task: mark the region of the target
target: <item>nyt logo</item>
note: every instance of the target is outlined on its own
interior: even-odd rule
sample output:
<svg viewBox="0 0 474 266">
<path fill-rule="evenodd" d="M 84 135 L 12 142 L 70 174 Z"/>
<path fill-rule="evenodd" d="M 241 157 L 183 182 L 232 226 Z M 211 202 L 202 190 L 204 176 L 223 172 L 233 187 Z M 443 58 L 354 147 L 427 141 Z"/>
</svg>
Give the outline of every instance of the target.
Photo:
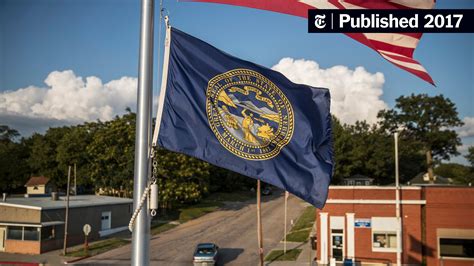
<svg viewBox="0 0 474 266">
<path fill-rule="evenodd" d="M 324 15 L 315 15 L 314 26 L 319 29 L 322 29 L 326 27 L 326 23 L 325 18 L 326 20 L 326 14 L 322 14 Z"/>
</svg>

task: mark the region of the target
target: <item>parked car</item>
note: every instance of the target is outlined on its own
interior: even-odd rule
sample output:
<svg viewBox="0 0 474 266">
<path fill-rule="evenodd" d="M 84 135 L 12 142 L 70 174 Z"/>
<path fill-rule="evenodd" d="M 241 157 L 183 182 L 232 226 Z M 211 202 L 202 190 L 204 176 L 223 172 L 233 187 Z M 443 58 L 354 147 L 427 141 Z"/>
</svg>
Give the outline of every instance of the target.
<svg viewBox="0 0 474 266">
<path fill-rule="evenodd" d="M 216 244 L 212 243 L 201 243 L 197 245 L 197 246 L 193 256 L 193 262 L 194 266 L 215 265 L 217 261 L 218 251 L 219 248 Z"/>
</svg>

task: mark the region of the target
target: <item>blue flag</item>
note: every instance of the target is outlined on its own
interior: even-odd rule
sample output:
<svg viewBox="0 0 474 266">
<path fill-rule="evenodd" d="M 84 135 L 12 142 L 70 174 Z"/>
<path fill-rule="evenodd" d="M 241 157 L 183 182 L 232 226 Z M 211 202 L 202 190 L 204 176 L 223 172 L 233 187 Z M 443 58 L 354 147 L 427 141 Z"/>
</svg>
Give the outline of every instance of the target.
<svg viewBox="0 0 474 266">
<path fill-rule="evenodd" d="M 166 149 L 195 157 L 210 163 L 265 182 L 286 190 L 319 208 L 324 206 L 333 170 L 333 158 L 330 104 L 330 94 L 328 90 L 293 83 L 280 73 L 253 63 L 239 59 L 219 50 L 205 42 L 172 27 L 168 32 L 168 49 L 165 53 L 165 70 L 158 114 L 161 118 L 157 143 Z"/>
</svg>

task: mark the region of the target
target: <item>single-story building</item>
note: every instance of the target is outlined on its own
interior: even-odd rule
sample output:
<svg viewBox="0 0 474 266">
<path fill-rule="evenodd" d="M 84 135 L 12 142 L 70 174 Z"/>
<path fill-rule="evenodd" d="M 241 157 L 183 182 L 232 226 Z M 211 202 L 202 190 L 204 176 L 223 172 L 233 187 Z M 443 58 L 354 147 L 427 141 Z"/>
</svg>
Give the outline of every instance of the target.
<svg viewBox="0 0 474 266">
<path fill-rule="evenodd" d="M 38 254 L 63 247 L 65 225 L 66 197 L 9 197 L 4 201 L 0 201 L 0 252 L 32 254 Z M 132 199 L 91 195 L 79 195 L 77 196 L 70 196 L 68 226 L 68 246 L 84 243 L 83 225 L 88 224 L 92 227 L 88 238 L 92 240 L 126 229 L 132 213 Z"/>
<path fill-rule="evenodd" d="M 328 265 L 332 260 L 341 263 L 346 259 L 352 259 L 359 265 L 394 265 L 397 261 L 397 243 L 396 192 L 395 187 L 367 186 L 330 186 L 328 198 L 325 208 L 316 211 L 317 221 L 316 229 L 317 239 L 317 255 L 318 265 Z M 401 265 L 427 265 L 434 266 L 467 265 L 472 266 L 474 262 L 474 188 L 445 185 L 405 186 L 400 189 L 401 229 Z"/>
</svg>

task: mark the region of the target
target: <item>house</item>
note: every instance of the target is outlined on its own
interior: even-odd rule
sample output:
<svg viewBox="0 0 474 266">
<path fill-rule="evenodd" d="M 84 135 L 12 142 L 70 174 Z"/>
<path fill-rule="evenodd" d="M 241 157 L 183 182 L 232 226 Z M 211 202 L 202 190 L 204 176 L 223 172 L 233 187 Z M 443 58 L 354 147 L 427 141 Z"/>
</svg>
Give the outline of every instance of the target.
<svg viewBox="0 0 474 266">
<path fill-rule="evenodd" d="M 397 229 L 398 225 L 396 213 L 395 187 L 367 186 L 346 187 L 342 186 L 330 187 L 328 199 L 324 208 L 316 211 L 317 219 L 316 231 L 317 237 L 317 255 L 318 265 L 329 265 L 332 259 L 340 263 L 347 259 L 352 259 L 356 261 L 356 265 L 394 265 L 397 260 L 397 247 L 400 242 L 402 265 L 428 265 L 436 266 L 473 265 L 474 261 L 474 188 L 448 185 L 428 186 L 406 186 L 401 188 L 400 193 L 401 225 L 401 239 L 397 242 Z"/>
<path fill-rule="evenodd" d="M 343 185 L 350 186 L 369 186 L 373 185 L 373 181 L 374 179 L 363 175 L 357 174 L 348 178 L 344 178 L 343 183 Z"/>
<path fill-rule="evenodd" d="M 65 225 L 66 197 L 9 197 L 4 201 L 0 201 L 0 252 L 32 254 L 38 254 L 63 247 Z M 121 198 L 91 195 L 70 196 L 68 227 L 68 246 L 76 245 L 84 242 L 83 225 L 89 224 L 92 230 L 88 237 L 89 241 L 121 231 L 126 230 L 132 213 L 132 200 L 127 198 Z"/>
<path fill-rule="evenodd" d="M 42 176 L 36 176 L 30 178 L 25 185 L 27 189 L 27 195 L 41 195 L 50 194 L 54 191 L 54 187 L 52 183 L 49 178 Z"/>
<path fill-rule="evenodd" d="M 409 182 L 408 180 L 407 185 L 446 185 L 453 184 L 452 180 L 450 178 L 446 178 L 438 175 L 433 175 L 433 181 L 431 184 L 428 173 L 421 173 L 412 178 Z"/>
</svg>

